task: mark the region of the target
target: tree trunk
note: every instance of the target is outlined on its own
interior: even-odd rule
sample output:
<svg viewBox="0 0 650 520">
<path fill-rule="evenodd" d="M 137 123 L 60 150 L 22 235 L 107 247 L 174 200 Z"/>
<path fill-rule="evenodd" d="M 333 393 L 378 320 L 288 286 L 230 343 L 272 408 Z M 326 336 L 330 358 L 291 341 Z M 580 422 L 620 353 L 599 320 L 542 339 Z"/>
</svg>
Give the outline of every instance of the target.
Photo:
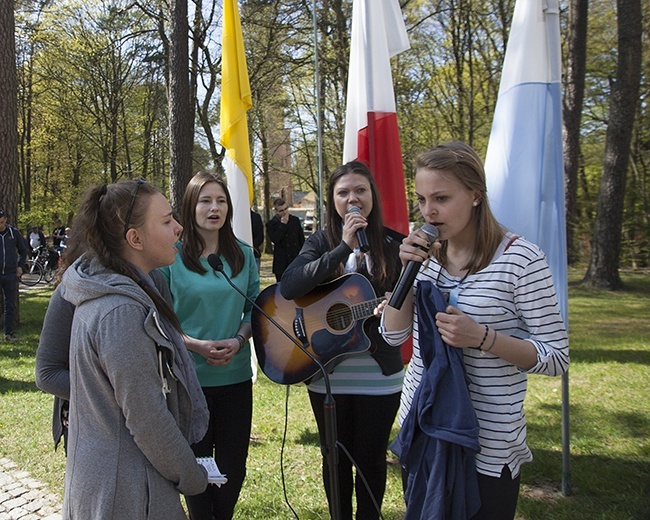
<svg viewBox="0 0 650 520">
<path fill-rule="evenodd" d="M 9 223 L 17 226 L 19 169 L 17 123 L 18 114 L 17 110 L 17 82 L 15 34 L 14 0 L 2 0 L 0 4 L 0 209 L 5 211 Z M 16 291 L 16 300 L 15 323 L 19 323 L 20 317 L 18 301 L 18 291 Z M 2 304 L 0 300 L 0 309 Z"/>
<path fill-rule="evenodd" d="M 588 21 L 588 0 L 570 0 L 567 45 L 567 62 L 566 83 L 563 102 L 564 158 L 568 264 L 572 265 L 579 260 L 579 254 L 576 236 L 576 229 L 578 221 L 577 201 L 578 185 L 578 175 L 580 167 L 580 130 L 585 84 L 587 31 Z"/>
<path fill-rule="evenodd" d="M 169 115 L 170 163 L 170 200 L 173 210 L 180 214 L 182 196 L 192 174 L 193 124 L 194 110 L 190 103 L 189 66 L 187 0 L 170 0 L 169 72 L 168 83 Z"/>
<path fill-rule="evenodd" d="M 11 224 L 16 225 L 18 204 L 17 197 L 17 190 L 19 170 L 18 160 L 17 117 L 17 75 L 16 71 L 14 3 L 12 0 L 0 1 L 0 195 L 1 207 L 8 215 L 8 220 Z"/>
<path fill-rule="evenodd" d="M 623 286 L 618 270 L 621 247 L 621 239 L 626 178 L 635 113 L 637 107 L 641 72 L 642 26 L 641 0 L 617 0 L 618 54 L 616 81 L 612 84 L 609 121 L 606 135 L 605 154 L 603 162 L 603 171 L 598 198 L 590 264 L 584 280 L 585 284 L 605 289 L 616 290 Z"/>
</svg>

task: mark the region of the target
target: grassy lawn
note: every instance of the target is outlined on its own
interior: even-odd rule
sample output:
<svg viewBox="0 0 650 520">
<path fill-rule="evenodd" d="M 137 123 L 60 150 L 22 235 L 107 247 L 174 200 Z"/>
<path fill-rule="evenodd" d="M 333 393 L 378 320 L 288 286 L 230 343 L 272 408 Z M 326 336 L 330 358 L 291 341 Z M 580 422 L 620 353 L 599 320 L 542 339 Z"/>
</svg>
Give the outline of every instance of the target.
<svg viewBox="0 0 650 520">
<path fill-rule="evenodd" d="M 582 288 L 577 283 L 583 272 L 572 271 L 570 279 L 570 316 L 571 362 L 570 375 L 571 497 L 561 494 L 562 464 L 561 425 L 561 379 L 530 376 L 526 408 L 529 427 L 529 442 L 536 460 L 523 468 L 518 519 L 650 519 L 650 297 L 650 274 L 623 273 L 626 290 L 612 293 Z M 327 519 L 327 508 L 321 480 L 320 453 L 317 432 L 304 385 L 285 387 L 271 382 L 261 373 L 254 387 L 255 403 L 248 474 L 236 515 L 238 519 L 285 519 L 295 517 L 285 500 L 285 494 L 299 519 Z M 33 383 L 34 356 L 50 289 L 41 286 L 21 293 L 21 326 L 17 330 L 20 340 L 12 344 L 0 343 L 0 457 L 9 458 L 43 482 L 55 493 L 62 494 L 65 458 L 62 450 L 53 452 L 50 431 L 52 397 L 39 391 Z M 383 511 L 385 520 L 403 519 L 404 511 L 398 465 L 390 458 L 389 480 Z M 264 272 L 263 284 L 273 280 Z M 281 470 L 281 454 L 284 443 L 283 474 Z"/>
</svg>

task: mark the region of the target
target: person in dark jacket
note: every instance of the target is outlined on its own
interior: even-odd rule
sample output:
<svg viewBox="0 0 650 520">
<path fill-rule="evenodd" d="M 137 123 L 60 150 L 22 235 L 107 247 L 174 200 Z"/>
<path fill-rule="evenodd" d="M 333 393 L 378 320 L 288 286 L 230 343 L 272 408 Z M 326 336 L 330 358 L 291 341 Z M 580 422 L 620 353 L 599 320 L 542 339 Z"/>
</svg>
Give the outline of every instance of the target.
<svg viewBox="0 0 650 520">
<path fill-rule="evenodd" d="M 261 256 L 262 246 L 264 242 L 264 224 L 261 215 L 251 209 L 250 212 L 252 232 L 253 242 L 253 249 L 257 265 L 259 271 L 261 264 Z"/>
<path fill-rule="evenodd" d="M 358 471 L 355 477 L 351 461 L 340 450 L 337 473 L 340 492 L 340 519 L 347 520 L 353 519 L 353 496 L 356 492 L 356 519 L 378 520 L 385 490 L 387 469 L 386 454 L 390 433 L 399 405 L 403 379 L 403 365 L 400 347 L 388 345 L 378 332 L 379 319 L 373 314 L 362 324 L 370 342 L 369 350 L 339 357 L 340 361 L 330 373 L 331 390 L 336 402 L 337 441 L 356 462 Z M 365 164 L 354 161 L 337 168 L 330 177 L 327 201 L 327 219 L 325 229 L 317 231 L 308 238 L 299 254 L 284 273 L 280 286 L 282 296 L 287 300 L 300 298 L 321 284 L 345 275 L 364 276 L 372 287 L 373 296 L 382 296 L 394 287 L 400 271 L 399 245 L 403 237 L 383 225 L 381 204 L 373 177 Z M 327 425 L 324 409 L 326 390 L 323 379 L 314 379 L 308 383 L 309 396 L 318 427 L 321 444 L 326 446 Z M 323 476 L 331 514 L 335 505 L 329 480 L 330 466 L 328 458 L 323 457 Z M 358 246 L 357 231 L 364 229 L 371 249 L 363 254 Z M 366 488 L 360 474 L 366 478 L 370 492 Z M 360 212 L 349 212 L 351 206 L 359 208 Z"/>
<path fill-rule="evenodd" d="M 304 243 L 304 233 L 300 221 L 296 216 L 290 215 L 287 205 L 284 199 L 279 198 L 274 201 L 274 207 L 275 215 L 266 225 L 267 235 L 274 245 L 272 270 L 275 275 L 278 282 L 280 281 L 284 272 L 290 264 L 299 253 Z"/>
<path fill-rule="evenodd" d="M 22 274 L 22 267 L 25 263 L 26 259 L 26 247 L 24 239 L 21 233 L 15 228 L 7 224 L 7 217 L 4 211 L 0 210 L 0 285 L 3 293 L 4 313 L 4 337 L 5 341 L 13 341 L 16 339 L 14 333 L 14 322 L 16 293 L 18 280 Z"/>
<path fill-rule="evenodd" d="M 56 251 L 61 251 L 63 242 L 66 236 L 66 228 L 62 224 L 61 219 L 55 219 L 55 227 L 53 230 L 51 235 L 53 247 L 54 247 Z"/>
</svg>

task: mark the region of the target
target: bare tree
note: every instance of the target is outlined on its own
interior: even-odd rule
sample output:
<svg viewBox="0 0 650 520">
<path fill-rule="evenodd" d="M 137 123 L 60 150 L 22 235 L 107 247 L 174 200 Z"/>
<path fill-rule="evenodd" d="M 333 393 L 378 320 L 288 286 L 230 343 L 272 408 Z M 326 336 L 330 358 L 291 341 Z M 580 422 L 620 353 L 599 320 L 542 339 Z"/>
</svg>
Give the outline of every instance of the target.
<svg viewBox="0 0 650 520">
<path fill-rule="evenodd" d="M 3 0 L 0 4 L 0 204 L 0 208 L 4 210 L 13 224 L 17 224 L 18 199 L 17 201 L 19 170 L 17 144 L 18 144 L 17 129 L 17 84 L 15 35 L 14 0 Z M 20 321 L 20 312 L 18 302 L 18 291 L 16 291 L 16 299 L 15 322 Z M 2 302 L 0 302 L 0 310 L 2 310 Z"/>
<path fill-rule="evenodd" d="M 578 176 L 580 165 L 580 130 L 585 84 L 585 77 L 587 54 L 588 0 L 570 0 L 567 40 L 567 55 L 566 80 L 563 103 L 563 134 L 566 204 L 567 240 L 568 262 L 572 265 L 578 258 L 575 233 L 578 219 L 577 208 Z"/>
<path fill-rule="evenodd" d="M 17 221 L 18 199 L 17 201 L 19 172 L 17 143 L 17 86 L 15 34 L 14 0 L 5 0 L 0 3 L 0 198 L 2 209 L 6 211 L 14 225 Z"/>
<path fill-rule="evenodd" d="M 618 270 L 621 247 L 621 237 L 626 181 L 634 119 L 637 107 L 641 73 L 642 43 L 642 17 L 641 0 L 617 0 L 618 57 L 616 77 L 611 90 L 609 120 L 606 136 L 605 153 L 593 237 L 590 264 L 584 279 L 585 284 L 605 289 L 616 290 L 623 286 Z"/>
<path fill-rule="evenodd" d="M 183 192 L 192 175 L 192 159 L 194 123 L 194 111 L 191 102 L 189 75 L 188 11 L 187 6 L 187 0 L 170 0 L 170 21 L 168 85 L 169 119 L 170 181 L 170 198 L 173 209 L 179 214 Z"/>
</svg>

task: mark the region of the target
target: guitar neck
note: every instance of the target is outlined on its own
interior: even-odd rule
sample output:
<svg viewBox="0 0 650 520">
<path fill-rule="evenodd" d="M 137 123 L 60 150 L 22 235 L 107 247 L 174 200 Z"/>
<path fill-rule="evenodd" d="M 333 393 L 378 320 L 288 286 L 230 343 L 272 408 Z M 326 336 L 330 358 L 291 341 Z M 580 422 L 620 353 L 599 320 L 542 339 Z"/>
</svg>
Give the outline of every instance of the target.
<svg viewBox="0 0 650 520">
<path fill-rule="evenodd" d="M 357 304 L 351 305 L 352 317 L 355 320 L 362 320 L 373 315 L 374 313 L 374 309 L 382 302 L 387 298 L 383 297 L 371 300 L 365 301 Z"/>
</svg>

